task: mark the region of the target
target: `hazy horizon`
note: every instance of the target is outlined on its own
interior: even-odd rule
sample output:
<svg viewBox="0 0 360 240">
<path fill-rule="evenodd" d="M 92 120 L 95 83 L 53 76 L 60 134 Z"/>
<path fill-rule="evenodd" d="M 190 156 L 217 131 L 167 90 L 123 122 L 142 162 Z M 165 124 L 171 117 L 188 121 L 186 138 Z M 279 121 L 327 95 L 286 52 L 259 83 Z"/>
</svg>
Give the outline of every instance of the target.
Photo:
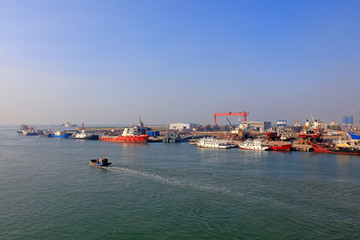
<svg viewBox="0 0 360 240">
<path fill-rule="evenodd" d="M 137 0 L 131 1 L 40 1 L 6 0 L 1 2 L 0 15 L 0 112 L 0 125 L 37 124 L 60 124 L 67 122 L 89 125 L 119 125 L 136 124 L 140 116 L 145 124 L 167 124 L 176 122 L 213 123 L 213 113 L 240 112 L 249 112 L 248 120 L 276 122 L 281 119 L 287 120 L 289 124 L 295 124 L 297 117 L 302 124 L 312 115 L 324 122 L 336 121 L 340 123 L 343 116 L 355 115 L 354 121 L 359 121 L 360 58 L 359 1 L 239 1 L 168 1 L 164 0 L 144 1 Z M 219 117 L 219 124 L 226 124 L 225 118 Z M 236 122 L 238 118 L 232 117 L 231 121 Z"/>
</svg>

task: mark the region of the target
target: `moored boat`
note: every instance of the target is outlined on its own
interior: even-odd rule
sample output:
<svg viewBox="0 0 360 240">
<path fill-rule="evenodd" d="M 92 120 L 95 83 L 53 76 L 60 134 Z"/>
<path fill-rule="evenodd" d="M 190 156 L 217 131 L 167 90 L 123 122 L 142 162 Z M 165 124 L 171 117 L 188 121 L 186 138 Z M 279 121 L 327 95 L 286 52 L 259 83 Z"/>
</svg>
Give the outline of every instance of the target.
<svg viewBox="0 0 360 240">
<path fill-rule="evenodd" d="M 27 136 L 35 136 L 39 135 L 37 131 L 33 130 L 25 130 L 18 132 L 22 135 Z"/>
<path fill-rule="evenodd" d="M 266 145 L 264 141 L 257 139 L 253 140 L 248 140 L 238 143 L 238 147 L 241 149 L 248 150 L 255 150 L 264 151 L 269 149 L 269 146 Z"/>
<path fill-rule="evenodd" d="M 320 132 L 316 132 L 311 130 L 304 130 L 304 131 L 299 133 L 299 136 L 304 139 L 319 139 L 321 137 L 321 133 Z"/>
<path fill-rule="evenodd" d="M 97 140 L 99 139 L 99 135 L 92 133 L 89 132 L 83 129 L 80 133 L 76 133 L 71 136 L 71 138 L 75 139 L 86 140 Z"/>
<path fill-rule="evenodd" d="M 269 146 L 269 150 L 272 151 L 290 151 L 292 146 L 292 144 L 283 144 L 281 145 Z"/>
<path fill-rule="evenodd" d="M 359 146 L 353 146 L 349 144 L 346 145 L 342 143 L 342 144 L 333 145 L 317 144 L 310 141 L 309 142 L 309 143 L 313 148 L 315 152 L 322 153 L 342 154 L 351 155 L 360 155 L 360 150 Z"/>
<path fill-rule="evenodd" d="M 59 131 L 54 132 L 56 133 L 51 134 L 51 137 L 60 138 L 69 138 L 72 134 L 71 132 Z"/>
<path fill-rule="evenodd" d="M 96 159 L 92 159 L 88 160 L 90 161 L 90 166 L 101 167 L 109 166 L 113 163 L 109 162 L 108 163 L 108 159 L 103 157 L 101 157 Z"/>
<path fill-rule="evenodd" d="M 210 148 L 223 149 L 236 148 L 236 145 L 231 143 L 228 140 L 224 140 L 212 138 L 203 138 L 198 141 L 197 146 L 200 148 Z"/>
<path fill-rule="evenodd" d="M 122 142 L 141 143 L 145 143 L 148 141 L 149 137 L 149 135 L 145 134 L 140 134 L 136 126 L 131 128 L 125 128 L 122 134 L 121 135 L 113 136 L 106 135 L 99 138 L 101 141 L 112 142 Z"/>
<path fill-rule="evenodd" d="M 349 136 L 352 138 L 350 139 L 356 140 L 360 140 L 360 135 L 349 133 Z"/>
</svg>

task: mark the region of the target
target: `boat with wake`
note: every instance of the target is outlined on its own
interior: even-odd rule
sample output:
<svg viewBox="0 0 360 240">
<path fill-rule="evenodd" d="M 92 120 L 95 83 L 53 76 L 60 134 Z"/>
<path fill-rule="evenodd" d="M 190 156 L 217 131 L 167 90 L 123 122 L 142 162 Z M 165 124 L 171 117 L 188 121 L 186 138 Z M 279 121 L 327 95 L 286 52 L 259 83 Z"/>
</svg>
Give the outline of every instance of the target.
<svg viewBox="0 0 360 240">
<path fill-rule="evenodd" d="M 236 146 L 237 145 L 233 144 L 227 140 L 223 140 L 214 138 L 202 138 L 197 142 L 197 146 L 200 148 L 208 148 L 223 149 L 236 148 Z"/>
<path fill-rule="evenodd" d="M 113 163 L 109 162 L 108 163 L 108 159 L 103 157 L 101 157 L 96 159 L 92 159 L 88 160 L 90 161 L 90 166 L 99 167 L 107 167 L 111 165 Z"/>
</svg>

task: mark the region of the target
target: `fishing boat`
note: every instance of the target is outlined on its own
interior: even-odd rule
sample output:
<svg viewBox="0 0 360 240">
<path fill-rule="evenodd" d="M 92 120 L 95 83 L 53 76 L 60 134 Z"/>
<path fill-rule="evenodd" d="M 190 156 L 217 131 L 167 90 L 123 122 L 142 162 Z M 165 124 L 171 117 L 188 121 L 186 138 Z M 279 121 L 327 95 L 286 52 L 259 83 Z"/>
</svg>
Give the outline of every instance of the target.
<svg viewBox="0 0 360 240">
<path fill-rule="evenodd" d="M 290 151 L 292 146 L 292 144 L 283 144 L 281 145 L 269 146 L 269 150 L 272 151 Z"/>
<path fill-rule="evenodd" d="M 104 167 L 109 166 L 113 163 L 109 162 L 108 163 L 108 159 L 103 157 L 101 157 L 96 159 L 92 159 L 88 160 L 90 161 L 90 166 L 100 167 Z"/>
<path fill-rule="evenodd" d="M 47 131 L 40 131 L 39 134 L 40 137 L 51 137 L 52 133 Z"/>
<path fill-rule="evenodd" d="M 71 138 L 75 139 L 86 140 L 97 140 L 99 139 L 99 135 L 92 133 L 89 132 L 83 129 L 80 133 L 76 133 L 71 136 Z"/>
<path fill-rule="evenodd" d="M 138 127 L 133 127 L 129 128 L 125 128 L 122 134 L 121 135 L 113 136 L 108 135 L 100 137 L 99 139 L 102 141 L 109 142 L 121 142 L 140 143 L 145 143 L 148 141 L 149 137 L 149 135 L 145 134 L 140 134 L 138 130 Z"/>
<path fill-rule="evenodd" d="M 69 138 L 72 134 L 71 132 L 59 131 L 54 132 L 56 133 L 51 134 L 51 137 L 60 138 Z"/>
<path fill-rule="evenodd" d="M 265 144 L 265 142 L 259 139 L 254 139 L 256 140 L 248 140 L 238 143 L 238 147 L 241 149 L 248 150 L 255 150 L 264 151 L 269 149 L 269 146 Z"/>
<path fill-rule="evenodd" d="M 236 145 L 231 143 L 228 140 L 224 140 L 212 138 L 203 138 L 198 141 L 197 146 L 200 148 L 210 148 L 223 149 L 236 148 Z"/>
<path fill-rule="evenodd" d="M 310 141 L 308 141 L 309 143 L 313 148 L 315 152 L 322 153 L 344 154 L 349 155 L 360 155 L 360 146 L 354 143 L 354 144 L 347 142 L 349 143 L 342 143 L 329 145 L 321 144 L 317 144 Z"/>
<path fill-rule="evenodd" d="M 39 135 L 37 131 L 33 130 L 22 130 L 24 131 L 20 131 L 19 133 L 24 136 L 35 136 Z"/>
</svg>

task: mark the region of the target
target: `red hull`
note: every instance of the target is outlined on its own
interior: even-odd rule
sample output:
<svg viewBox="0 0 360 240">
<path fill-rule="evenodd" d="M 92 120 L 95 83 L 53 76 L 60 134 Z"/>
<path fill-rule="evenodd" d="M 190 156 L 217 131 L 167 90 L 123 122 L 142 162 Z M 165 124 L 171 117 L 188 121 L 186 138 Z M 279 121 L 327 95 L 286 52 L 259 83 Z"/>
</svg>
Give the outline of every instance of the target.
<svg viewBox="0 0 360 240">
<path fill-rule="evenodd" d="M 316 139 L 320 138 L 320 133 L 308 134 L 303 133 L 299 133 L 299 135 L 300 137 L 305 139 L 309 139 L 311 138 Z"/>
<path fill-rule="evenodd" d="M 285 145 L 275 146 L 270 146 L 269 149 L 271 151 L 290 151 L 292 146 L 292 144 L 283 144 Z"/>
<path fill-rule="evenodd" d="M 278 137 L 277 133 L 275 132 L 267 132 L 265 133 L 267 138 L 267 139 L 271 141 Z"/>
<path fill-rule="evenodd" d="M 123 142 L 140 143 L 145 143 L 148 141 L 149 137 L 149 135 L 132 135 L 127 136 L 108 136 L 100 137 L 101 142 L 102 141 L 111 142 Z"/>
<path fill-rule="evenodd" d="M 317 144 L 310 142 L 309 143 L 313 148 L 315 152 L 322 153 L 342 154 L 345 155 L 360 155 L 360 150 L 341 150 L 333 148 L 329 148 L 323 147 L 318 144 Z"/>
</svg>

